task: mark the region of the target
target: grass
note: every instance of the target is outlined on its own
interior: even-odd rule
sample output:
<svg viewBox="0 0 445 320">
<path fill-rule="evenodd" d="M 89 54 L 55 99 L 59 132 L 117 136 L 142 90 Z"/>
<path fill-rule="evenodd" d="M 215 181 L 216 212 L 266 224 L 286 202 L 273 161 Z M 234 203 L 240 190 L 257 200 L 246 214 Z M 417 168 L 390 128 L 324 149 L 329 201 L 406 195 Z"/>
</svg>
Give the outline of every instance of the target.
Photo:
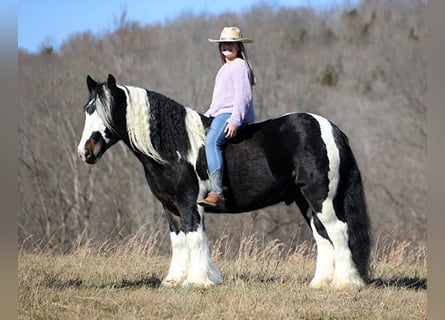
<svg viewBox="0 0 445 320">
<path fill-rule="evenodd" d="M 212 248 L 214 259 L 224 277 L 224 283 L 210 289 L 182 288 L 166 288 L 159 285 L 168 268 L 170 258 L 153 254 L 146 244 L 140 246 L 145 249 L 138 249 L 136 245 L 94 248 L 87 246 L 81 247 L 68 254 L 56 254 L 49 251 L 20 252 L 18 260 L 18 319 L 252 319 L 425 319 L 427 299 L 427 256 L 425 248 L 414 248 L 407 242 L 381 240 L 373 252 L 372 267 L 373 280 L 370 285 L 358 291 L 341 292 L 330 290 L 314 290 L 308 286 L 315 269 L 314 247 L 303 243 L 292 251 L 284 252 L 282 243 L 275 241 L 263 245 L 256 235 L 251 235 L 243 240 L 237 257 L 228 258 L 221 249 L 221 243 L 214 244 Z"/>
</svg>

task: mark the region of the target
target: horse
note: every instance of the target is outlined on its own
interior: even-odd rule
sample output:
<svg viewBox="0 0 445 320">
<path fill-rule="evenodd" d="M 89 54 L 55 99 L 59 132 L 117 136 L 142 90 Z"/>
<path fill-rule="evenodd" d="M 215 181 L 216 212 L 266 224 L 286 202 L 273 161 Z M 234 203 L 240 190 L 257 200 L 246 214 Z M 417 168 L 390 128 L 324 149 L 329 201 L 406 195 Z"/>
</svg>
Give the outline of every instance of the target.
<svg viewBox="0 0 445 320">
<path fill-rule="evenodd" d="M 209 181 L 205 153 L 205 141 L 212 119 L 159 93 L 138 87 L 118 84 L 114 76 L 110 73 L 104 82 L 99 83 L 88 75 L 86 79 L 89 97 L 84 109 L 86 117 L 82 136 L 78 148 L 78 156 L 88 164 L 94 164 L 116 142 L 123 141 L 142 164 L 148 185 L 155 197 L 161 202 L 169 224 L 171 247 L 171 260 L 167 275 L 161 283 L 166 286 L 188 286 L 207 287 L 221 283 L 224 279 L 210 257 L 203 216 L 206 211 L 233 213 L 247 212 L 279 203 L 296 204 L 311 230 L 317 246 L 315 274 L 309 285 L 313 288 L 361 288 L 369 282 L 370 224 L 361 174 L 346 135 L 334 124 L 320 115 L 308 113 L 290 113 L 271 119 L 250 124 L 238 131 L 237 136 L 226 144 L 224 152 L 226 166 L 223 175 L 225 207 L 212 209 L 197 206 L 197 199 L 206 195 L 209 190 Z"/>
</svg>

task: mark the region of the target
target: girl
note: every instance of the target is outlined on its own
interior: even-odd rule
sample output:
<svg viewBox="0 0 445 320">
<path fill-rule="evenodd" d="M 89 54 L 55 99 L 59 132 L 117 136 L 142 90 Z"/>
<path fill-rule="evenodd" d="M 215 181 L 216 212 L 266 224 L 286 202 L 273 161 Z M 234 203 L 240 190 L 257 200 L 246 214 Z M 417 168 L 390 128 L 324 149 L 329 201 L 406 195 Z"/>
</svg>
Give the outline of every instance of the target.
<svg viewBox="0 0 445 320">
<path fill-rule="evenodd" d="M 254 113 L 252 97 L 252 87 L 255 83 L 253 70 L 248 60 L 245 48 L 243 43 L 253 43 L 252 39 L 242 37 L 239 27 L 224 27 L 218 40 L 212 39 L 207 39 L 211 42 L 219 44 L 219 50 L 223 64 L 219 70 L 216 76 L 212 100 L 209 110 L 204 114 L 213 118 L 209 132 L 208 132 L 205 146 L 211 190 L 206 198 L 198 201 L 199 204 L 205 207 L 223 207 L 224 198 L 222 185 L 224 162 L 222 151 L 223 146 L 228 139 L 235 137 L 238 129 L 246 124 L 254 121 Z"/>
</svg>

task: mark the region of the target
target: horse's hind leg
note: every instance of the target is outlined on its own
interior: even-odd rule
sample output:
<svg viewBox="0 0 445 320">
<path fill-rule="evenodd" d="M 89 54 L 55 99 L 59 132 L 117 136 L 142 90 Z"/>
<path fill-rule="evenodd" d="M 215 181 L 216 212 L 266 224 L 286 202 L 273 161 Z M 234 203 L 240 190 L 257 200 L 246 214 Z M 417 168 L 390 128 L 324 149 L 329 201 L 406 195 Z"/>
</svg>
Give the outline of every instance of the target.
<svg viewBox="0 0 445 320">
<path fill-rule="evenodd" d="M 364 282 L 359 274 L 356 266 L 352 259 L 352 254 L 349 246 L 348 225 L 344 222 L 338 219 L 335 213 L 332 200 L 328 198 L 323 203 L 321 212 L 316 213 L 316 218 L 318 219 L 325 229 L 334 249 L 334 261 L 335 267 L 331 286 L 339 289 L 348 288 L 360 287 L 364 286 Z"/>
<path fill-rule="evenodd" d="M 364 282 L 360 276 L 356 266 L 352 259 L 352 253 L 349 246 L 349 242 L 348 225 L 337 217 L 333 204 L 332 195 L 323 196 L 315 191 L 322 189 L 321 184 L 317 185 L 313 184 L 312 186 L 307 185 L 303 188 L 304 200 L 297 196 L 296 201 L 301 211 L 310 225 L 317 245 L 317 261 L 315 275 L 311 282 L 310 286 L 314 288 L 322 288 L 329 285 L 340 289 L 350 287 L 360 287 L 364 286 Z"/>
<path fill-rule="evenodd" d="M 315 288 L 321 288 L 328 287 L 332 281 L 334 276 L 335 261 L 334 248 L 327 235 L 326 231 L 317 218 L 313 214 L 313 210 L 309 205 L 307 201 L 299 191 L 296 198 L 296 203 L 307 222 L 311 228 L 317 247 L 316 269 L 315 274 L 310 284 L 310 287 Z"/>
<path fill-rule="evenodd" d="M 323 232 L 318 230 L 320 227 L 316 222 L 318 221 L 316 217 L 311 217 L 310 223 L 314 238 L 316 242 L 317 246 L 317 255 L 315 275 L 310 284 L 310 287 L 315 288 L 321 288 L 328 287 L 331 283 L 334 277 L 335 265 L 335 253 L 333 245 Z"/>
<path fill-rule="evenodd" d="M 313 115 L 319 124 L 322 144 L 319 147 L 320 153 L 313 160 L 313 166 L 305 169 L 301 167 L 299 178 L 306 183 L 302 187 L 302 191 L 315 213 L 313 217 L 312 223 L 321 235 L 325 234 L 323 238 L 328 239 L 334 248 L 334 272 L 331 286 L 336 288 L 363 287 L 364 283 L 352 258 L 352 254 L 349 244 L 348 224 L 337 216 L 334 205 L 334 197 L 343 195 L 336 193 L 341 192 L 338 188 L 342 177 L 340 173 L 341 161 L 340 149 L 337 145 L 333 127 L 326 119 Z M 327 248 L 327 244 L 324 240 L 321 244 Z M 341 206 L 337 206 L 337 209 L 342 210 Z M 320 170 L 313 170 L 317 168 Z"/>
</svg>

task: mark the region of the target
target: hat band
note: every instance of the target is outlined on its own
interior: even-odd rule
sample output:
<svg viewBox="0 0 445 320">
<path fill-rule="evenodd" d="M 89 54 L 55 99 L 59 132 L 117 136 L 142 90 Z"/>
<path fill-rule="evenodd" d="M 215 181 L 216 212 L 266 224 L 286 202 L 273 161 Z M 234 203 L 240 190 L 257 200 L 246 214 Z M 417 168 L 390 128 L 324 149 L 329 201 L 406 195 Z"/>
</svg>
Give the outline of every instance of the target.
<svg viewBox="0 0 445 320">
<path fill-rule="evenodd" d="M 220 40 L 241 40 L 241 38 L 232 38 L 222 37 L 224 38 L 220 38 Z"/>
</svg>

